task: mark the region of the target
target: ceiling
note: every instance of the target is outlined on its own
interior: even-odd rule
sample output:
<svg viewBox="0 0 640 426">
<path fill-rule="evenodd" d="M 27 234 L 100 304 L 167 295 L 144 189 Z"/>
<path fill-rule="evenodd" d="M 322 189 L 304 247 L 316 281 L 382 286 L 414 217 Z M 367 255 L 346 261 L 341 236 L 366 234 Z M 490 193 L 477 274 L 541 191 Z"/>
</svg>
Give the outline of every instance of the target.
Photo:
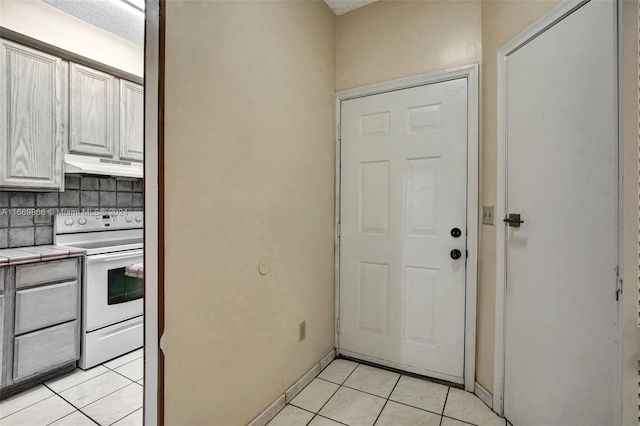
<svg viewBox="0 0 640 426">
<path fill-rule="evenodd" d="M 46 3 L 95 26 L 132 42 L 140 46 L 144 45 L 144 0 L 41 0 Z"/>
<path fill-rule="evenodd" d="M 144 0 L 41 0 L 44 2 L 80 19 L 132 42 L 140 46 L 144 46 Z M 337 16 L 374 2 L 378 0 L 324 0 Z"/>
<path fill-rule="evenodd" d="M 374 2 L 378 0 L 324 0 L 334 12 L 337 15 L 341 15 L 353 10 Z"/>
</svg>

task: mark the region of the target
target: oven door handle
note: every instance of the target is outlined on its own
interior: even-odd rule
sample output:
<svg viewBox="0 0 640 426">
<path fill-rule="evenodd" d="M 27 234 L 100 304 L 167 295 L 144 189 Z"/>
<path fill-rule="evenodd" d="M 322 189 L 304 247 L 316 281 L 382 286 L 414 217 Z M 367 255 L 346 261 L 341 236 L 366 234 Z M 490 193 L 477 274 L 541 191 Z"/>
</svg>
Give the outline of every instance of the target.
<svg viewBox="0 0 640 426">
<path fill-rule="evenodd" d="M 143 254 L 143 250 L 137 250 L 135 251 L 122 252 L 114 253 L 97 255 L 87 256 L 87 263 L 102 262 L 108 262 L 120 260 L 128 258 L 138 257 Z"/>
</svg>

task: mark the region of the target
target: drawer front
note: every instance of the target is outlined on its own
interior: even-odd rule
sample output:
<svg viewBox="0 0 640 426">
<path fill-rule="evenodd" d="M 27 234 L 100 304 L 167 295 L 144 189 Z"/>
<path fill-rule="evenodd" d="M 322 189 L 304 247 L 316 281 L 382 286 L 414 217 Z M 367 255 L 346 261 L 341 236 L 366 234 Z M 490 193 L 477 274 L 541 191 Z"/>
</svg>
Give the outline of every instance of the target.
<svg viewBox="0 0 640 426">
<path fill-rule="evenodd" d="M 20 288 L 52 282 L 77 279 L 78 275 L 78 260 L 76 258 L 59 261 L 47 262 L 25 265 L 16 266 L 16 289 Z"/>
<path fill-rule="evenodd" d="M 72 281 L 63 283 L 20 290 L 16 291 L 15 318 L 15 333 L 20 334 L 78 318 L 78 281 Z"/>
<path fill-rule="evenodd" d="M 78 335 L 77 320 L 60 325 L 24 335 L 15 338 L 14 353 L 14 362 L 13 377 L 15 382 L 46 371 L 78 359 Z"/>
</svg>

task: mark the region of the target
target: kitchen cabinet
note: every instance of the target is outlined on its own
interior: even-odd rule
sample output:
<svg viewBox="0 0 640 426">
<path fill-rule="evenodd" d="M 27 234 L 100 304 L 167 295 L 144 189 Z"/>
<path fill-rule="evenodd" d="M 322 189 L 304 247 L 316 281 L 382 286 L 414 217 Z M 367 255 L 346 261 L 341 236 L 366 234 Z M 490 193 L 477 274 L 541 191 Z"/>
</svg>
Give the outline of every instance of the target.
<svg viewBox="0 0 640 426">
<path fill-rule="evenodd" d="M 69 150 L 74 153 L 100 155 L 111 157 L 114 155 L 115 123 L 115 100 L 114 102 L 116 80 L 114 76 L 72 62 L 70 66 L 70 89 L 69 93 L 70 101 L 70 131 Z"/>
<path fill-rule="evenodd" d="M 63 152 L 66 141 L 66 124 L 68 120 L 67 88 L 68 64 L 60 58 L 0 38 L 0 120 L 0 188 L 62 189 L 63 180 Z"/>
<path fill-rule="evenodd" d="M 3 354 L 4 340 L 4 314 L 5 310 L 4 307 L 5 303 L 4 286 L 5 272 L 6 268 L 2 267 L 0 270 L 0 390 L 4 387 L 4 376 L 3 372 L 5 363 Z"/>
<path fill-rule="evenodd" d="M 4 364 L 0 371 L 0 399 L 51 377 L 74 369 L 80 354 L 80 322 L 81 260 L 76 256 L 68 259 L 35 262 L 6 267 L 5 279 L 0 292 L 0 310 L 4 309 L 5 327 L 0 326 L 0 330 L 4 330 L 3 347 L 4 356 L 0 356 Z"/>
<path fill-rule="evenodd" d="M 62 58 L 4 39 L 0 39 L 0 133 L 0 190 L 64 190 L 64 171 L 63 164 L 65 152 L 101 157 L 111 160 L 142 161 L 144 145 L 143 135 L 144 121 L 144 91 L 143 86 L 77 63 L 70 63 Z"/>
<path fill-rule="evenodd" d="M 143 86 L 124 80 L 120 80 L 120 158 L 128 160 L 142 161 L 144 144 L 143 136 L 144 122 L 144 91 Z"/>
</svg>

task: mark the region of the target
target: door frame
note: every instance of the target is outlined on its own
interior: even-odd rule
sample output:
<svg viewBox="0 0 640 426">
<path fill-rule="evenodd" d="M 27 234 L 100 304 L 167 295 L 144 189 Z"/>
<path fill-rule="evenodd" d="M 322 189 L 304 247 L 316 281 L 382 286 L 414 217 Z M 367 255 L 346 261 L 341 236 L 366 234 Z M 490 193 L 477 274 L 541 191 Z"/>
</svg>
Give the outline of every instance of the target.
<svg viewBox="0 0 640 426">
<path fill-rule="evenodd" d="M 164 56 L 165 44 L 165 21 L 166 0 L 146 0 L 145 17 L 145 35 L 144 52 L 145 56 L 144 81 L 144 204 L 145 208 L 144 225 L 144 376 L 143 399 L 143 425 L 148 426 L 164 425 L 164 356 L 162 350 L 162 337 L 164 329 L 164 177 L 163 169 L 164 159 L 164 88 L 165 66 Z"/>
<path fill-rule="evenodd" d="M 463 78 L 467 79 L 467 123 L 468 127 L 467 142 L 467 242 L 468 256 L 466 266 L 465 301 L 464 366 L 464 389 L 473 393 L 475 384 L 477 286 L 479 208 L 479 107 L 478 64 L 474 64 L 452 69 L 424 74 L 406 78 L 336 92 L 336 118 L 335 139 L 336 143 L 335 236 L 334 240 L 335 248 L 335 331 L 336 353 L 340 355 L 339 325 L 340 303 L 340 244 L 339 235 L 340 213 L 340 196 L 341 178 L 340 174 L 341 156 L 341 103 L 346 100 L 448 81 Z"/>
<path fill-rule="evenodd" d="M 506 327 L 506 279 L 507 231 L 501 222 L 506 212 L 507 184 L 507 62 L 509 56 L 536 37 L 590 1 L 597 0 L 563 0 L 560 4 L 515 37 L 498 51 L 497 86 L 498 91 L 497 156 L 497 172 L 496 215 L 497 220 L 496 239 L 496 294 L 495 317 L 494 374 L 493 411 L 502 417 L 504 413 L 505 369 Z M 621 120 L 620 107 L 621 93 L 620 76 L 621 68 L 620 64 L 621 10 L 620 0 L 614 0 L 617 5 L 617 51 L 618 101 L 618 198 L 618 259 L 619 271 L 622 265 L 621 253 L 622 235 L 622 199 L 621 195 L 622 181 L 622 171 L 620 159 L 622 155 L 622 144 L 620 126 Z M 620 304 L 618 304 L 617 323 L 616 377 L 616 424 L 620 422 L 622 411 L 622 390 L 620 385 L 622 370 L 620 336 L 621 338 Z M 619 281 L 612 284 L 612 298 L 615 288 L 619 285 Z"/>
</svg>

